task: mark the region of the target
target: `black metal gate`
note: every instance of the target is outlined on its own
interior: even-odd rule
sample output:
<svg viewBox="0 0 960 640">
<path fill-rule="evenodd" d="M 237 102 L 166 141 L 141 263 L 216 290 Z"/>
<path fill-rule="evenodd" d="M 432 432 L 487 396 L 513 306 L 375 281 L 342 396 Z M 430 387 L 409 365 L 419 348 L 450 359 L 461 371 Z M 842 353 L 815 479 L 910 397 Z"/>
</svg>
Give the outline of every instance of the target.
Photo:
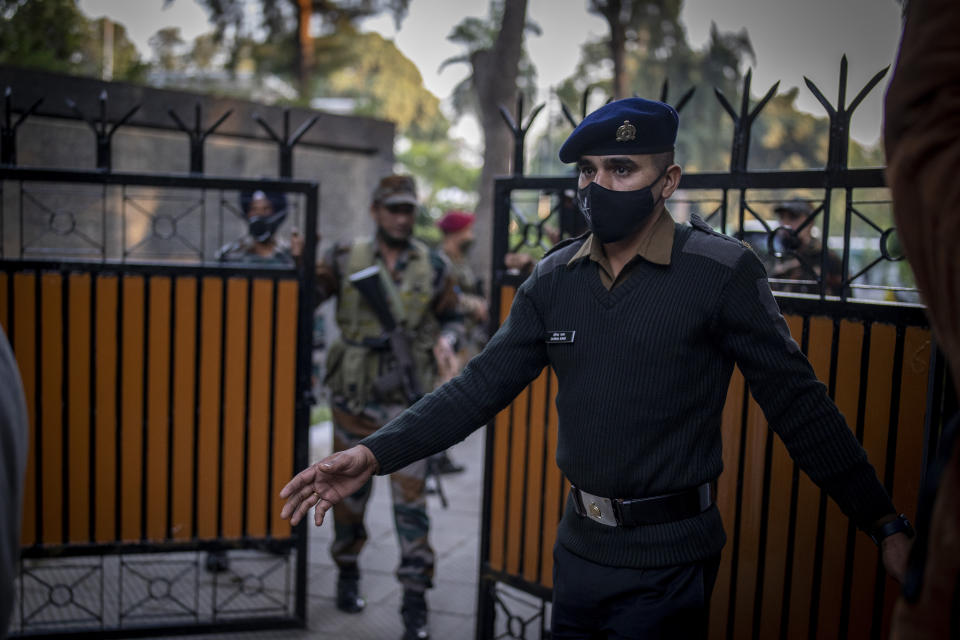
<svg viewBox="0 0 960 640">
<path fill-rule="evenodd" d="M 308 239 L 317 236 L 318 185 L 300 180 L 265 180 L 15 168 L 0 168 L 0 318 L 15 350 L 26 390 L 31 425 L 18 596 L 11 632 L 16 636 L 124 636 L 305 625 L 306 608 L 306 525 L 292 529 L 279 518 L 279 489 L 308 459 L 314 270 L 289 266 L 235 265 L 216 261 L 217 247 L 247 232 L 237 201 L 238 191 L 255 189 L 288 193 L 296 220 Z M 213 574 L 203 571 L 206 552 L 228 551 L 230 570 Z M 302 264 L 313 265 L 315 245 L 306 242 Z"/>
<path fill-rule="evenodd" d="M 850 104 L 845 106 L 846 62 L 841 69 L 840 105 L 833 107 L 811 86 L 831 117 L 827 167 L 815 170 L 756 172 L 746 169 L 751 125 L 773 90 L 751 109 L 747 76 L 740 113 L 723 101 L 735 124 L 730 172 L 685 175 L 669 206 L 678 220 L 696 212 L 718 230 L 748 240 L 770 269 L 789 259 L 797 260 L 807 275 L 770 279 L 792 332 L 865 448 L 898 508 L 914 516 L 922 473 L 936 448 L 943 417 L 956 408 L 947 372 L 934 344 L 909 270 L 903 270 L 882 169 L 848 169 L 849 116 L 883 74 L 877 74 Z M 884 574 L 877 550 L 797 467 L 768 428 L 740 373 L 734 372 L 723 417 L 724 472 L 719 481 L 718 503 L 729 535 L 711 605 L 711 638 L 885 637 L 897 588 Z M 557 422 L 553 374 L 549 369 L 496 418 L 487 431 L 477 638 L 547 638 L 552 581 L 552 547 L 569 485 L 554 464 Z M 492 318 L 502 323 L 523 276 L 504 267 L 506 254 L 525 251 L 537 257 L 549 248 L 551 234 L 571 235 L 570 221 L 577 221 L 573 177 L 524 177 L 520 165 L 516 175 L 495 181 Z M 795 197 L 810 205 L 801 222 L 787 228 L 774 221 L 773 207 Z M 797 255 L 798 236 L 816 228 L 821 242 L 816 260 Z M 839 286 L 832 290 L 824 275 L 832 258 L 840 262 Z M 522 136 L 517 136 L 517 158 L 522 158 Z"/>
</svg>

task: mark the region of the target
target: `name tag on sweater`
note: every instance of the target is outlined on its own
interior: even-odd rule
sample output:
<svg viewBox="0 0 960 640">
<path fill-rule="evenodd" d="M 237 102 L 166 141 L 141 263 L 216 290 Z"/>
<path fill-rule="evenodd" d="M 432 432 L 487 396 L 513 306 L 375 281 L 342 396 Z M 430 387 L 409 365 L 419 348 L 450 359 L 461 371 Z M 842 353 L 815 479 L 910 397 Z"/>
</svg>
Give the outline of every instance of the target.
<svg viewBox="0 0 960 640">
<path fill-rule="evenodd" d="M 575 332 L 571 330 L 569 331 L 549 331 L 546 335 L 546 344 L 570 344 L 574 342 Z"/>
</svg>

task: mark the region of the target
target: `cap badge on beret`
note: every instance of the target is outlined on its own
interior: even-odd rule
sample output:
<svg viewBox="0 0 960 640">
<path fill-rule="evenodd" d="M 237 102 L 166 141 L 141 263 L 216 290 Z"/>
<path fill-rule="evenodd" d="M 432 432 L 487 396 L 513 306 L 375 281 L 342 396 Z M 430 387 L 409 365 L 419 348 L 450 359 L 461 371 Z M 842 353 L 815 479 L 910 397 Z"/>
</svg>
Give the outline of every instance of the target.
<svg viewBox="0 0 960 640">
<path fill-rule="evenodd" d="M 619 126 L 616 132 L 616 142 L 628 142 L 636 139 L 636 127 L 631 124 L 629 120 L 625 120 L 623 124 Z"/>
</svg>

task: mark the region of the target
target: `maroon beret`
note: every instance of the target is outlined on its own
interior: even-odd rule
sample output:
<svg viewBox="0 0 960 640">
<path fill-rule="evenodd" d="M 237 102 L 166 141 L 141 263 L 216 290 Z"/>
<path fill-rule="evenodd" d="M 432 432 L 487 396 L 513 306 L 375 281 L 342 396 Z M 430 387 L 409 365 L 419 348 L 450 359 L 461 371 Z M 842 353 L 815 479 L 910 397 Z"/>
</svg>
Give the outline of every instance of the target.
<svg viewBox="0 0 960 640">
<path fill-rule="evenodd" d="M 438 220 L 437 225 L 444 233 L 452 233 L 468 227 L 475 221 L 475 214 L 463 211 L 453 210 L 447 212 Z"/>
</svg>

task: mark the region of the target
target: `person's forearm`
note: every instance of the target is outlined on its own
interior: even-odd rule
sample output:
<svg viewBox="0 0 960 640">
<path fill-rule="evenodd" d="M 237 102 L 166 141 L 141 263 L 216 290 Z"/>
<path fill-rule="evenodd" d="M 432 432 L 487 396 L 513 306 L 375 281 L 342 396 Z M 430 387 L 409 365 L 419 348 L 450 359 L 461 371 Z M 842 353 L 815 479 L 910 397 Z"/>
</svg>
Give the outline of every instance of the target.
<svg viewBox="0 0 960 640">
<path fill-rule="evenodd" d="M 362 441 L 375 455 L 381 466 L 380 473 L 389 473 L 414 461 L 445 449 L 459 441 L 490 420 L 536 377 L 547 363 L 546 351 L 542 340 L 543 326 L 532 304 L 522 289 L 518 293 L 508 319 L 483 351 L 467 365 L 462 373 L 422 399 L 390 423 Z"/>
</svg>

